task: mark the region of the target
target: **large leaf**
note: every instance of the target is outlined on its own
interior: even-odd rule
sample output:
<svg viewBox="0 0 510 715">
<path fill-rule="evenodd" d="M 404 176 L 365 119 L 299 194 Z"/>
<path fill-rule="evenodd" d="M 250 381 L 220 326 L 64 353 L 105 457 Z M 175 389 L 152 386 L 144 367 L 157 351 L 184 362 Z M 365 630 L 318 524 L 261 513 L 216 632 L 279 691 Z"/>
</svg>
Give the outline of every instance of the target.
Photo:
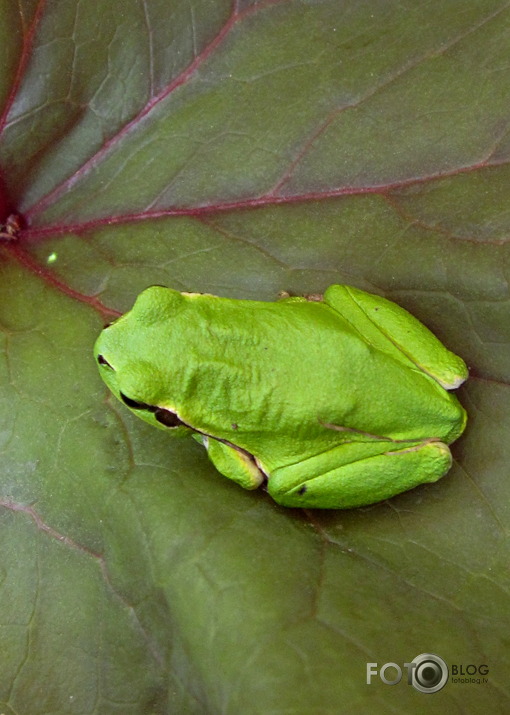
<svg viewBox="0 0 510 715">
<path fill-rule="evenodd" d="M 0 709 L 4 714 L 48 714 L 508 712 L 510 378 L 509 234 L 510 10 L 504 0 L 297 1 L 223 1 L 5 0 L 0 4 L 2 218 L 19 214 L 23 228 L 1 244 L 1 398 Z M 471 378 L 459 394 L 470 415 L 466 435 L 454 445 L 455 465 L 447 478 L 373 507 L 341 513 L 280 509 L 263 492 L 245 492 L 219 475 L 194 441 L 177 441 L 137 420 L 107 396 L 90 353 L 103 323 L 129 307 L 140 290 L 154 283 L 236 297 L 274 300 L 279 291 L 319 292 L 332 282 L 349 283 L 394 299 L 415 314 L 471 366 Z M 423 652 L 437 653 L 450 665 L 489 666 L 488 683 L 449 683 L 436 695 L 424 695 L 405 684 L 366 683 L 366 662 L 408 662 Z"/>
</svg>

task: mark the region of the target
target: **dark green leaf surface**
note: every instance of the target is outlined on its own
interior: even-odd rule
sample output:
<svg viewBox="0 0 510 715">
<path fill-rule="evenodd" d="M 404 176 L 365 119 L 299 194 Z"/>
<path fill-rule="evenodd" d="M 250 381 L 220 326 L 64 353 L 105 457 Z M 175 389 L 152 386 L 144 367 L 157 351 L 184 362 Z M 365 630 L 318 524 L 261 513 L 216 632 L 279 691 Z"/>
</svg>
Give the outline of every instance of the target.
<svg viewBox="0 0 510 715">
<path fill-rule="evenodd" d="M 165 713 L 285 714 L 392 713 L 501 713 L 509 711 L 510 329 L 509 295 L 510 6 L 501 0 L 349 1 L 172 2 L 3 0 L 0 4 L 0 197 L 1 223 L 12 211 L 24 217 L 18 239 L 1 243 L 0 474 L 0 711 L 6 715 L 161 715 Z M 280 291 L 319 293 L 332 282 L 349 283 L 397 301 L 423 321 L 471 366 L 471 378 L 458 394 L 469 414 L 468 431 L 453 447 L 455 466 L 445 479 L 370 508 L 341 512 L 285 510 L 261 492 L 245 492 L 219 475 L 194 441 L 174 441 L 131 416 L 107 395 L 92 358 L 92 346 L 103 324 L 131 306 L 137 293 L 151 283 L 228 296 L 273 300 Z M 448 683 L 439 694 L 423 695 L 407 685 L 366 684 L 366 662 L 408 662 L 421 653 L 437 653 L 450 664 L 488 664 L 487 684 Z"/>
</svg>

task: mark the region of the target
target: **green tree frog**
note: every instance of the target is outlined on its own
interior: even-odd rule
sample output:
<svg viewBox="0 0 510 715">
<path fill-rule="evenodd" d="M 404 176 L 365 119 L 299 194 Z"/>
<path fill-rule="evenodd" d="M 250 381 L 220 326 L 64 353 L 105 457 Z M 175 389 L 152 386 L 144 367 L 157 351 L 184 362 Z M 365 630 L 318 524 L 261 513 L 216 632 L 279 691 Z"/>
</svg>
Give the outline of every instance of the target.
<svg viewBox="0 0 510 715">
<path fill-rule="evenodd" d="M 273 302 L 228 299 L 207 294 L 185 293 L 155 285 L 141 292 L 132 309 L 102 331 L 94 348 L 100 374 L 114 395 L 140 418 L 177 436 L 191 434 L 202 443 L 219 472 L 248 490 L 264 484 L 274 501 L 286 507 L 351 508 L 377 502 L 426 482 L 438 481 L 451 467 L 449 444 L 462 435 L 467 415 L 455 396 L 449 393 L 468 377 L 465 362 L 450 351 L 417 319 L 391 301 L 346 285 L 331 285 L 319 301 L 296 296 Z"/>
</svg>

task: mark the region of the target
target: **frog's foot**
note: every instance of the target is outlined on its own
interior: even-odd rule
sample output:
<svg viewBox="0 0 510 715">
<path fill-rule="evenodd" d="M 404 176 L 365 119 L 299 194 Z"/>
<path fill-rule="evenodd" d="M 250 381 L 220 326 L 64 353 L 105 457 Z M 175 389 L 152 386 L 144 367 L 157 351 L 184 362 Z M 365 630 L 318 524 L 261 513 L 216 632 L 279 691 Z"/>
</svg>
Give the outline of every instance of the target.
<svg viewBox="0 0 510 715">
<path fill-rule="evenodd" d="M 385 441 L 370 445 L 368 455 L 366 443 L 346 444 L 300 463 L 277 469 L 269 476 L 268 491 L 276 502 L 287 507 L 320 508 L 349 508 L 363 506 L 393 497 L 422 483 L 436 481 L 449 471 L 452 460 L 448 446 L 440 441 L 425 440 L 421 442 L 407 443 Z M 330 469 L 332 462 L 338 465 Z"/>
<path fill-rule="evenodd" d="M 324 302 L 339 313 L 371 344 L 378 349 L 388 353 L 408 366 L 412 365 L 429 375 L 447 390 L 455 389 L 467 379 L 468 375 L 467 367 L 462 359 L 450 351 L 417 319 L 395 303 L 378 296 L 344 285 L 332 285 L 325 291 Z"/>
<path fill-rule="evenodd" d="M 213 438 L 201 435 L 199 441 L 201 441 L 206 448 L 210 459 L 221 474 L 247 489 L 255 489 L 261 485 L 266 479 L 265 475 L 261 472 L 252 456 L 243 450 L 239 449 L 232 445 L 225 443 Z"/>
</svg>

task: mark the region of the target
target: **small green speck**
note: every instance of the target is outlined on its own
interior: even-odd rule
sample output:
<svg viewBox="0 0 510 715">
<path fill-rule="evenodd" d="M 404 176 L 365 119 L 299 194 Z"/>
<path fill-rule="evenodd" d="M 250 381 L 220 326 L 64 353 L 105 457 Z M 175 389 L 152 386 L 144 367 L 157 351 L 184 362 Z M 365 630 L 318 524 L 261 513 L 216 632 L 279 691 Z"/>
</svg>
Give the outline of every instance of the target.
<svg viewBox="0 0 510 715">
<path fill-rule="evenodd" d="M 57 259 L 57 253 L 53 252 L 47 256 L 47 263 L 49 264 L 54 263 Z"/>
</svg>

